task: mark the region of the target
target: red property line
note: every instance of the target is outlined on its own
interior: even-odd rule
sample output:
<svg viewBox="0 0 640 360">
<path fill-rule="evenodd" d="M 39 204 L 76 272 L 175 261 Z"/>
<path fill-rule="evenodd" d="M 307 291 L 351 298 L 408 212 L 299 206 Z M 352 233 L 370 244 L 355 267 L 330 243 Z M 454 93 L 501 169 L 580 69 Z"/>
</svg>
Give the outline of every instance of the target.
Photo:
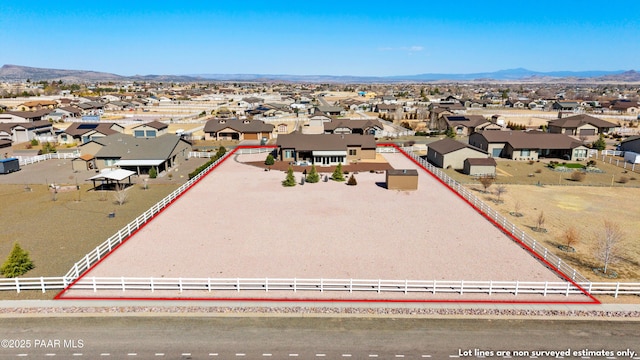
<svg viewBox="0 0 640 360">
<path fill-rule="evenodd" d="M 435 300 L 405 299 L 303 299 L 281 298 L 230 298 L 168 297 L 164 298 L 132 297 L 65 297 L 67 291 L 133 236 L 136 232 L 144 227 L 196 184 L 240 149 L 265 148 L 276 148 L 276 146 L 242 145 L 235 148 L 221 161 L 211 168 L 167 205 L 154 215 L 102 258 L 83 273 L 74 281 L 54 297 L 55 300 L 113 300 L 136 301 L 214 301 L 218 302 L 227 301 L 274 302 L 290 302 L 309 303 L 313 302 L 324 303 L 446 303 L 468 304 L 472 303 L 483 304 L 522 304 L 541 305 L 564 304 L 596 305 L 601 303 L 583 288 L 517 238 L 516 236 L 496 222 L 484 212 L 467 200 L 460 194 L 395 144 L 391 143 L 377 144 L 378 147 L 393 147 L 424 171 L 430 175 L 461 199 L 531 254 L 550 268 L 554 272 L 577 288 L 592 301 L 591 302 L 577 301 L 522 301 L 516 300 L 512 301 L 504 300 L 455 300 L 439 299 Z"/>
</svg>

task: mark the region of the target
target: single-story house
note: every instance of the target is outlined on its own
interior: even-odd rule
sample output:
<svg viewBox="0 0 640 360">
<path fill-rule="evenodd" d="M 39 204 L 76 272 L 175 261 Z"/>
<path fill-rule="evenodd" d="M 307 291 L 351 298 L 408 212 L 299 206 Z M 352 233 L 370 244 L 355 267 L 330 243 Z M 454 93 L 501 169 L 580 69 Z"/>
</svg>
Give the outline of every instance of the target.
<svg viewBox="0 0 640 360">
<path fill-rule="evenodd" d="M 88 122 L 74 122 L 59 134 L 58 135 L 58 142 L 62 144 L 82 144 L 90 141 L 94 139 L 118 133 L 124 133 L 124 127 L 116 123 Z"/>
<path fill-rule="evenodd" d="M 553 110 L 564 111 L 577 111 L 580 107 L 580 103 L 572 101 L 556 101 L 551 106 Z"/>
<path fill-rule="evenodd" d="M 277 139 L 278 155 L 279 160 L 289 162 L 313 164 L 321 166 L 330 166 L 340 164 L 346 164 L 360 160 L 376 158 L 376 144 L 374 136 L 370 135 L 342 134 L 304 134 L 297 132 L 287 134 L 279 135 Z"/>
<path fill-rule="evenodd" d="M 473 134 L 469 138 L 469 143 L 487 152 L 493 157 L 500 157 L 515 160 L 536 160 L 542 157 L 548 157 L 576 161 L 586 159 L 588 155 L 588 148 L 579 141 L 565 134 L 551 133 L 536 131 L 485 131 Z"/>
<path fill-rule="evenodd" d="M 35 139 L 39 141 L 53 141 L 54 131 L 52 124 L 48 121 L 40 120 L 42 121 L 38 121 L 23 123 L 0 123 L 0 138 L 7 140 L 10 140 L 14 143 L 24 143 Z"/>
<path fill-rule="evenodd" d="M 362 134 L 374 135 L 383 129 L 382 124 L 377 120 L 361 120 L 339 119 L 335 119 L 331 121 L 323 123 L 325 134 L 357 134 L 364 135 Z"/>
<path fill-rule="evenodd" d="M 204 127 L 205 136 L 205 140 L 260 140 L 263 138 L 271 139 L 274 128 L 274 125 L 266 123 L 260 120 L 247 120 L 225 119 L 208 120 Z"/>
<path fill-rule="evenodd" d="M 502 126 L 492 123 L 481 115 L 445 115 L 441 118 L 444 120 L 447 129 L 452 128 L 455 134 L 463 136 L 467 136 L 477 131 L 484 130 L 500 130 Z"/>
<path fill-rule="evenodd" d="M 35 111 L 43 109 L 53 109 L 57 107 L 58 106 L 58 102 L 53 100 L 34 100 L 32 101 L 28 101 L 18 105 L 17 109 L 24 109 L 28 111 Z"/>
<path fill-rule="evenodd" d="M 488 158 L 469 158 L 464 160 L 463 169 L 463 173 L 473 176 L 481 176 L 496 177 L 496 168 L 497 164 L 494 158 L 490 157 Z"/>
<path fill-rule="evenodd" d="M 169 134 L 154 138 L 137 138 L 126 134 L 117 133 L 104 137 L 96 138 L 79 146 L 81 155 L 93 155 L 96 169 L 115 167 L 134 171 L 138 174 L 148 174 L 151 168 L 155 168 L 158 174 L 171 168 L 187 159 L 192 147 L 190 142 L 180 137 Z"/>
<path fill-rule="evenodd" d="M 610 132 L 618 125 L 589 115 L 582 114 L 559 119 L 548 121 L 548 131 L 551 133 L 555 133 L 564 134 L 572 136 L 592 136 Z"/>
<path fill-rule="evenodd" d="M 54 111 L 49 109 L 41 109 L 43 110 L 29 111 L 6 111 L 0 114 L 0 122 L 14 122 L 12 123 L 21 122 L 31 122 L 44 120 L 44 117 Z"/>
<path fill-rule="evenodd" d="M 436 166 L 442 168 L 446 168 L 463 169 L 465 160 L 469 158 L 486 158 L 490 156 L 486 151 L 471 145 L 448 138 L 444 138 L 444 139 L 428 144 L 427 155 L 427 160 Z"/>
<path fill-rule="evenodd" d="M 628 138 L 620 143 L 619 148 L 619 149 L 623 151 L 628 152 L 640 153 L 640 136 L 634 136 Z"/>
<path fill-rule="evenodd" d="M 134 137 L 139 138 L 152 138 L 167 134 L 168 132 L 168 125 L 162 122 L 158 121 L 153 121 L 151 122 L 142 124 L 132 127 Z"/>
</svg>

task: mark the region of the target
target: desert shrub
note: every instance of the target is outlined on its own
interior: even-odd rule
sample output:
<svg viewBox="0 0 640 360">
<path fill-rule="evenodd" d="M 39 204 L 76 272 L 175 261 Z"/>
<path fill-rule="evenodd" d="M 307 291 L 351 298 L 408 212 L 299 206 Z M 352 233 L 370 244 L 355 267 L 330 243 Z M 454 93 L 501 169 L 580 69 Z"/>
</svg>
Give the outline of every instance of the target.
<svg viewBox="0 0 640 360">
<path fill-rule="evenodd" d="M 580 171 L 574 171 L 571 175 L 571 180 L 580 182 L 585 180 L 586 175 L 584 172 Z"/>
<path fill-rule="evenodd" d="M 530 160 L 529 159 L 528 164 L 531 165 L 535 164 L 535 161 L 534 160 Z"/>
<path fill-rule="evenodd" d="M 35 146 L 37 146 L 39 143 L 40 142 L 36 139 L 32 139 L 30 142 L 30 145 Z"/>
<path fill-rule="evenodd" d="M 618 181 L 621 184 L 627 184 L 625 183 L 629 182 L 629 178 L 625 176 L 623 176 L 619 178 Z"/>
<path fill-rule="evenodd" d="M 590 160 L 587 162 L 587 166 L 590 167 L 595 167 L 597 164 L 598 163 L 594 160 Z"/>
<path fill-rule="evenodd" d="M 542 173 L 542 169 L 537 169 L 533 172 L 538 173 Z"/>
<path fill-rule="evenodd" d="M 349 178 L 347 182 L 347 186 L 348 185 L 354 186 L 358 184 L 357 183 L 355 176 L 352 174 Z"/>
<path fill-rule="evenodd" d="M 633 181 L 637 180 L 637 178 L 635 177 L 630 177 L 630 180 Z"/>
</svg>

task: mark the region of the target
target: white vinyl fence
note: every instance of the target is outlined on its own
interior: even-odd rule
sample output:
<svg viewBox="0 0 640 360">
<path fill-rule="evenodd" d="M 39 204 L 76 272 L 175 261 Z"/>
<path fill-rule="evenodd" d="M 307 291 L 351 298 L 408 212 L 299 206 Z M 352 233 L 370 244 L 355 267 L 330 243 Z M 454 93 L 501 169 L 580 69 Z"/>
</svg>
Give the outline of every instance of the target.
<svg viewBox="0 0 640 360">
<path fill-rule="evenodd" d="M 59 152 L 55 153 L 49 153 L 32 157 L 28 157 L 16 156 L 19 160 L 20 165 L 23 166 L 36 163 L 47 160 L 56 159 L 73 159 L 79 156 L 79 152 L 76 152 L 69 153 L 66 152 L 62 153 Z"/>
<path fill-rule="evenodd" d="M 65 276 L 66 281 L 71 282 L 79 277 L 85 271 L 101 259 L 149 220 L 204 176 L 215 166 L 225 159 L 231 153 L 229 152 L 216 161 L 203 171 L 191 179 L 167 196 L 154 205 L 148 210 L 129 223 L 124 227 L 92 251 L 86 254 L 84 258 L 74 264 Z"/>
<path fill-rule="evenodd" d="M 555 267 L 569 278 L 576 282 L 584 283 L 588 283 L 589 280 L 552 253 L 535 239 L 517 227 L 503 216 L 481 200 L 465 187 L 454 180 L 442 171 L 429 163 L 419 156 L 413 153 L 411 147 L 408 147 L 401 150 L 411 157 L 429 171 L 435 175 L 442 181 L 470 203 L 485 214 L 496 223 L 506 230 L 546 261 Z"/>
<path fill-rule="evenodd" d="M 82 279 L 72 286 L 74 290 L 105 291 L 147 291 L 151 292 L 160 291 L 233 291 L 296 292 L 300 291 L 311 292 L 353 292 L 442 294 L 507 294 L 566 295 L 579 295 L 583 292 L 568 282 L 483 281 L 404 280 L 360 279 L 322 279 L 238 278 L 127 278 L 123 277 L 103 278 L 90 277 Z M 22 291 L 33 290 L 45 292 L 49 290 L 59 291 L 67 286 L 69 279 L 62 277 L 27 278 L 0 279 L 0 291 Z M 577 283 L 590 293 L 596 295 L 611 295 L 615 297 L 622 295 L 640 295 L 640 283 L 589 283 Z"/>
</svg>

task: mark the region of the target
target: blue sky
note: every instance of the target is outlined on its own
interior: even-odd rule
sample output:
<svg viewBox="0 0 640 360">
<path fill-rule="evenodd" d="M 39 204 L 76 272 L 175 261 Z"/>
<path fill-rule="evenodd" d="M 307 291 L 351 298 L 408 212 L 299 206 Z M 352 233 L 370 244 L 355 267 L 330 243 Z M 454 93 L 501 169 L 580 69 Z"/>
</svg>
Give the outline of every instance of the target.
<svg viewBox="0 0 640 360">
<path fill-rule="evenodd" d="M 536 71 L 579 70 L 640 70 L 640 1 L 628 1 L 612 3 L 598 1 L 483 1 L 454 2 L 412 1 L 391 2 L 361 1 L 239 1 L 229 0 L 119 1 L 9 1 L 1 0 L 0 5 L 0 63 L 50 68 L 104 71 L 123 75 L 224 73 L 385 76 L 430 73 L 465 73 L 484 72 L 521 67 Z"/>
</svg>

